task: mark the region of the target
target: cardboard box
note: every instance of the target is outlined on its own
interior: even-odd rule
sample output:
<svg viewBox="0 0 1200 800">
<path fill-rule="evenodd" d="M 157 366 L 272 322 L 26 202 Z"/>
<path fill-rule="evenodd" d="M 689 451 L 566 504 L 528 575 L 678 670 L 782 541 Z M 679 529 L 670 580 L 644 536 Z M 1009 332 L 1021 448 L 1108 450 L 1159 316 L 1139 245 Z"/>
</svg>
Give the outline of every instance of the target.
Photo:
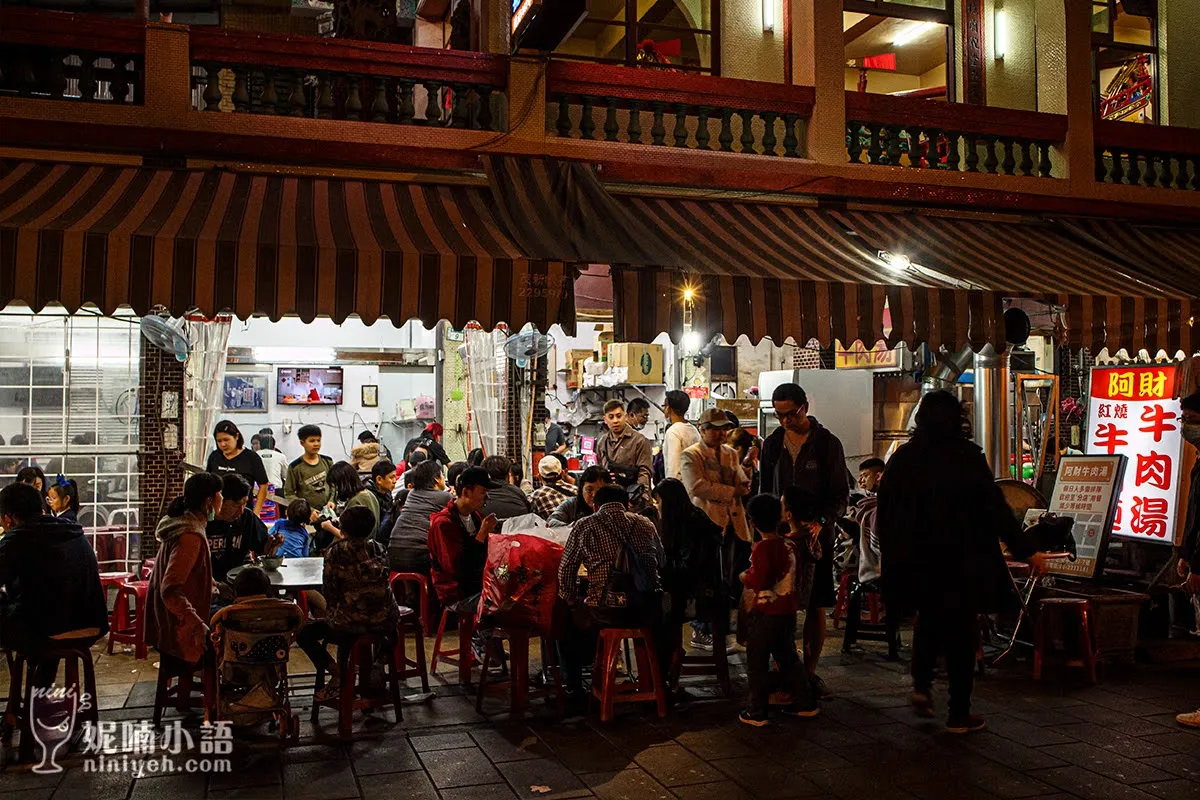
<svg viewBox="0 0 1200 800">
<path fill-rule="evenodd" d="M 627 369 L 628 383 L 640 385 L 662 384 L 664 379 L 663 349 L 661 345 L 634 343 L 615 343 L 609 346 L 609 366 L 621 366 Z"/>
<path fill-rule="evenodd" d="M 583 370 L 583 363 L 593 356 L 593 351 L 585 349 L 569 349 L 566 354 L 566 362 L 567 366 L 566 379 L 566 389 L 579 388 L 581 382 L 581 377 Z"/>
</svg>

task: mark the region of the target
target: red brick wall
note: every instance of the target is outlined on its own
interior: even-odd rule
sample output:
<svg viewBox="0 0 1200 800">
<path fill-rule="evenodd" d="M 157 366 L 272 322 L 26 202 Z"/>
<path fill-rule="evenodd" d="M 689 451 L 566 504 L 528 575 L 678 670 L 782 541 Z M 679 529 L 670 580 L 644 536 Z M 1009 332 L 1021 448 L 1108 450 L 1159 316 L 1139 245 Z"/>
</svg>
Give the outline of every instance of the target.
<svg viewBox="0 0 1200 800">
<path fill-rule="evenodd" d="M 185 365 L 172 356 L 152 346 L 143 338 L 141 342 L 140 386 L 141 425 L 138 464 L 140 474 L 140 523 L 141 529 L 140 558 L 153 558 L 159 547 L 154 535 L 155 527 L 171 500 L 181 494 L 184 481 L 182 439 L 185 373 Z M 162 419 L 162 392 L 176 392 L 178 400 L 178 412 L 174 419 Z M 166 425 L 175 425 L 174 450 L 165 446 L 163 432 Z"/>
</svg>

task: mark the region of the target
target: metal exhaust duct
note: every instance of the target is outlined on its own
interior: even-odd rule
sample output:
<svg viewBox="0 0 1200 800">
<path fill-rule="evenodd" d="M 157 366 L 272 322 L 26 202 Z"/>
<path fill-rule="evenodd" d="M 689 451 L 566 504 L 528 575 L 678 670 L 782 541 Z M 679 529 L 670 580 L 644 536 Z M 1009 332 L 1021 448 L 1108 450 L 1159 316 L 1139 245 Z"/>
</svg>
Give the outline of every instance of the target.
<svg viewBox="0 0 1200 800">
<path fill-rule="evenodd" d="M 1009 451 L 1009 397 L 1009 352 L 999 353 L 989 343 L 974 355 L 974 440 L 983 450 L 994 478 L 1010 478 Z"/>
</svg>

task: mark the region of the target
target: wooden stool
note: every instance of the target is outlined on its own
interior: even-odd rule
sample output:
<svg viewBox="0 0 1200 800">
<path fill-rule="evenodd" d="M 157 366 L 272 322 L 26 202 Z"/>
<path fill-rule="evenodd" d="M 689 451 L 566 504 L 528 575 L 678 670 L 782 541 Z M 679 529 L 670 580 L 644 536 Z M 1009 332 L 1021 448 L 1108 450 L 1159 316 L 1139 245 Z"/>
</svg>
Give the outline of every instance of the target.
<svg viewBox="0 0 1200 800">
<path fill-rule="evenodd" d="M 44 663 L 63 661 L 65 673 L 64 689 L 73 688 L 77 697 L 78 720 L 90 722 L 93 730 L 98 723 L 98 701 L 93 661 L 90 651 L 84 648 L 63 647 L 43 650 L 31 657 L 5 650 L 10 679 L 8 700 L 4 715 L 4 725 L 0 737 L 0 746 L 10 746 L 12 732 L 17 729 L 21 731 L 18 758 L 27 763 L 34 758 L 31 709 L 33 705 L 33 694 L 38 667 Z M 83 680 L 81 684 L 79 666 L 83 665 Z M 82 709 L 84 698 L 89 706 L 86 710 Z"/>
<path fill-rule="evenodd" d="M 846 572 L 840 576 L 835 605 L 832 614 L 833 625 L 834 629 L 839 629 L 842 620 L 846 618 L 848 614 L 851 584 L 855 581 L 856 575 L 851 572 Z"/>
<path fill-rule="evenodd" d="M 550 667 L 555 685 L 554 689 L 543 689 L 529 692 L 529 649 L 531 634 L 529 629 L 517 627 L 496 627 L 485 651 L 477 694 L 476 709 L 481 713 L 485 694 L 489 691 L 498 692 L 506 689 L 510 691 L 510 713 L 518 715 L 523 713 L 529 699 L 538 699 L 554 695 L 557 701 L 559 716 L 565 715 L 566 696 L 558 661 L 556 648 L 542 637 L 541 646 L 544 662 L 543 667 Z M 490 641 L 507 639 L 509 643 L 510 673 L 508 680 L 489 681 L 489 670 L 493 653 Z"/>
<path fill-rule="evenodd" d="M 145 616 L 148 586 L 146 581 L 130 581 L 122 584 L 118 589 L 114 605 L 106 652 L 111 656 L 115 642 L 134 646 L 136 659 L 147 659 L 147 647 L 145 637 Z M 132 619 L 129 604 L 132 599 L 133 603 Z"/>
<path fill-rule="evenodd" d="M 728 611 L 722 610 L 711 620 L 713 645 L 711 654 L 697 655 L 688 654 L 678 655 L 673 664 L 674 678 L 676 683 L 681 676 L 715 675 L 724 697 L 732 697 L 732 688 L 726 643 L 729 631 Z"/>
<path fill-rule="evenodd" d="M 854 579 L 851 586 L 846 617 L 846 625 L 842 648 L 843 652 L 849 651 L 858 640 L 882 641 L 888 644 L 888 661 L 898 660 L 901 643 L 898 620 L 884 608 L 882 614 L 884 623 L 880 624 L 881 610 L 880 589 L 876 582 L 863 584 Z M 864 597 L 868 599 L 869 622 L 864 624 L 862 620 L 863 602 Z"/>
<path fill-rule="evenodd" d="M 601 720 L 606 722 L 612 720 L 615 704 L 622 703 L 655 701 L 659 718 L 666 716 L 666 698 L 657 662 L 653 634 L 650 628 L 605 628 L 600 631 L 592 678 L 592 696 L 599 700 L 601 705 Z M 635 683 L 617 684 L 617 662 L 621 652 L 621 643 L 627 639 L 632 640 L 637 664 L 637 679 Z"/>
<path fill-rule="evenodd" d="M 1061 625 L 1067 619 L 1073 617 L 1078 624 L 1078 645 L 1082 655 L 1082 665 L 1086 670 L 1089 684 L 1095 684 L 1097 680 L 1097 666 L 1098 658 L 1095 648 L 1091 623 L 1090 601 L 1084 598 L 1075 598 L 1053 597 L 1040 600 L 1038 606 L 1038 615 L 1035 626 L 1033 668 L 1033 676 L 1036 681 L 1041 679 L 1044 657 L 1052 633 L 1050 624 L 1054 619 Z"/>
<path fill-rule="evenodd" d="M 427 666 L 422 625 L 415 611 L 405 606 L 400 606 L 400 618 L 397 635 L 396 656 L 398 668 L 397 679 L 402 681 L 412 677 L 420 677 L 423 692 L 429 692 L 428 670 Z M 415 648 L 415 660 L 407 657 L 406 640 L 409 633 L 413 637 Z"/>
<path fill-rule="evenodd" d="M 202 657 L 200 664 L 193 664 L 166 653 L 160 653 L 153 721 L 155 727 L 160 726 L 165 709 L 171 705 L 182 713 L 196 707 L 192 704 L 192 690 L 195 683 L 196 673 L 200 673 L 201 704 L 205 711 L 206 719 L 215 719 L 215 712 L 209 705 L 216 693 L 210 689 L 211 683 L 215 678 L 215 665 L 211 650 Z"/>
<path fill-rule="evenodd" d="M 438 627 L 429 668 L 429 672 L 436 673 L 437 665 L 439 658 L 459 668 L 459 684 L 469 684 L 471 671 L 475 659 L 472 650 L 471 641 L 474 630 L 474 620 L 471 614 L 458 614 L 458 647 L 454 649 L 442 649 L 442 643 L 449 616 L 456 613 L 448 607 L 443 610 Z"/>
<path fill-rule="evenodd" d="M 424 633 L 428 636 L 433 630 L 432 608 L 429 599 L 429 578 L 421 573 L 392 571 L 389 576 L 389 580 L 393 593 L 401 605 L 411 605 L 406 601 L 407 595 L 402 595 L 398 590 L 408 583 L 416 584 L 419 597 L 419 606 L 416 610 Z"/>
<path fill-rule="evenodd" d="M 337 656 L 342 678 L 342 684 L 337 698 L 317 702 L 314 694 L 325 686 L 325 670 L 319 667 L 316 672 L 311 720 L 316 724 L 322 707 L 336 708 L 339 714 L 338 730 L 340 739 L 350 739 L 352 734 L 352 718 L 355 710 L 367 710 L 388 705 L 393 706 L 397 725 L 402 722 L 402 704 L 399 685 L 401 679 L 396 647 L 389 646 L 385 649 L 390 654 L 387 662 L 388 674 L 384 677 L 389 690 L 387 698 L 369 694 L 374 645 L 385 645 L 384 637 L 364 635 L 337 645 Z M 411 614 L 411 609 L 405 609 Z"/>
</svg>

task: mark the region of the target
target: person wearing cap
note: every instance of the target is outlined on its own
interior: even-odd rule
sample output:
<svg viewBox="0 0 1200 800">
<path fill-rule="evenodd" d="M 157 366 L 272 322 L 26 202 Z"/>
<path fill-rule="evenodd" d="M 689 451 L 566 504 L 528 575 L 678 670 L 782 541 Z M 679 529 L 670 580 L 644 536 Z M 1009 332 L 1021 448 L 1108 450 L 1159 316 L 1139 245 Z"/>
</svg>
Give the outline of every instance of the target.
<svg viewBox="0 0 1200 800">
<path fill-rule="evenodd" d="M 703 413 L 700 420 L 700 441 L 684 450 L 680 458 L 682 481 L 690 498 L 725 534 L 724 546 L 727 566 L 734 563 L 733 555 L 740 542 L 748 544 L 752 540 L 741 499 L 750 493 L 750 481 L 741 464 L 737 451 L 725 443 L 729 430 L 735 426 L 720 409 L 712 408 Z M 709 622 L 697 621 L 693 626 L 692 647 L 699 649 L 710 649 L 714 646 Z M 727 582 L 733 576 L 726 574 Z"/>
<path fill-rule="evenodd" d="M 487 556 L 487 537 L 497 526 L 495 515 L 481 516 L 480 512 L 487 501 L 491 480 L 486 469 L 479 467 L 469 467 L 459 476 L 456 497 L 441 510 L 431 515 L 428 539 L 432 581 L 439 600 L 446 606 L 450 606 L 463 613 L 472 613 L 482 590 L 482 578 Z"/>
<path fill-rule="evenodd" d="M 572 495 L 569 490 L 569 486 L 562 482 L 563 474 L 562 465 L 558 458 L 553 455 L 547 455 L 540 460 L 538 466 L 538 474 L 542 485 L 532 493 L 529 499 L 536 513 L 543 519 L 548 519 L 560 505 L 570 499 Z"/>
</svg>

